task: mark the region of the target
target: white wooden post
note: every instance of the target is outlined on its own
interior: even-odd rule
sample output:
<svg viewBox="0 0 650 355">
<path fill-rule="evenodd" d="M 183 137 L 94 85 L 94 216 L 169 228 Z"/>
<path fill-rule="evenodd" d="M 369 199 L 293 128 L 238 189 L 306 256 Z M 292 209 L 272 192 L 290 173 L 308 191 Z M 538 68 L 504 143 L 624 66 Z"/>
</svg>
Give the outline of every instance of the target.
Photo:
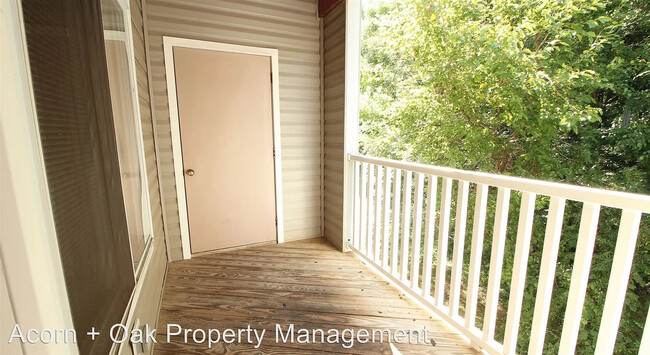
<svg viewBox="0 0 650 355">
<path fill-rule="evenodd" d="M 375 199 L 374 203 L 375 205 L 375 219 L 374 240 L 373 244 L 374 248 L 374 251 L 372 255 L 374 260 L 379 264 L 381 264 L 380 260 L 381 232 L 381 228 L 382 214 L 381 214 L 383 187 L 383 168 L 377 165 L 376 170 Z"/>
<path fill-rule="evenodd" d="M 553 288 L 562 227 L 563 221 L 564 209 L 566 200 L 563 198 L 551 197 L 546 230 L 543 252 L 541 262 L 541 267 L 535 305 L 530 341 L 528 351 L 529 354 L 542 354 Z"/>
<path fill-rule="evenodd" d="M 431 293 L 432 260 L 433 256 L 434 237 L 437 193 L 437 177 L 429 175 L 428 178 L 428 186 L 426 202 L 427 206 L 425 228 L 424 259 L 422 275 L 423 275 L 422 292 L 423 297 L 430 297 Z"/>
<path fill-rule="evenodd" d="M 505 245 L 507 226 L 510 195 L 511 190 L 506 188 L 498 188 L 494 229 L 493 234 L 489 275 L 483 329 L 483 339 L 488 342 L 493 339 L 494 335 L 500 288 L 503 260 Z"/>
<path fill-rule="evenodd" d="M 384 167 L 384 176 L 385 180 L 384 189 L 383 212 L 382 235 L 382 261 L 381 266 L 387 269 L 388 265 L 389 253 L 390 209 L 390 204 L 391 198 L 390 191 L 392 176 L 392 169 L 388 167 Z"/>
<path fill-rule="evenodd" d="M 353 162 L 353 166 L 352 171 L 355 177 L 354 178 L 355 181 L 353 189 L 354 191 L 354 196 L 353 200 L 354 204 L 353 211 L 354 209 L 354 217 L 352 222 L 353 226 L 353 239 L 352 241 L 354 248 L 359 249 L 360 234 L 361 228 L 361 204 L 362 188 L 361 163 L 357 162 Z"/>
<path fill-rule="evenodd" d="M 414 221 L 411 261 L 411 287 L 415 289 L 419 288 L 419 275 L 420 253 L 420 247 L 422 227 L 422 203 L 424 183 L 424 175 L 420 173 L 415 173 L 416 175 L 415 193 L 414 212 Z"/>
<path fill-rule="evenodd" d="M 408 257 L 410 233 L 411 196 L 412 190 L 412 172 L 408 171 L 405 171 L 405 182 L 403 192 L 403 202 L 402 225 L 402 234 L 400 259 L 400 280 L 407 283 L 408 265 Z"/>
<path fill-rule="evenodd" d="M 486 216 L 488 191 L 488 186 L 483 184 L 477 184 L 477 189 L 474 213 L 472 240 L 466 301 L 465 318 L 465 327 L 469 329 L 474 328 L 476 315 L 476 311 L 478 296 L 480 272 Z"/>
<path fill-rule="evenodd" d="M 392 227 L 391 260 L 391 273 L 397 276 L 398 270 L 398 261 L 399 239 L 399 222 L 401 202 L 400 200 L 401 196 L 401 169 L 395 169 L 394 172 L 393 198 L 392 215 Z"/>
<path fill-rule="evenodd" d="M 595 352 L 597 354 L 611 354 L 614 350 L 617 334 L 625 300 L 636 244 L 640 224 L 641 212 L 628 209 L 623 209 L 622 216 L 620 221 L 618 234 L 606 297 Z"/>
<path fill-rule="evenodd" d="M 513 263 L 510 295 L 507 314 L 504 344 L 504 354 L 515 354 L 517 342 L 525 285 L 528 260 L 534 216 L 536 194 L 525 192 L 522 195 L 514 259 Z"/>
<path fill-rule="evenodd" d="M 450 282 L 450 291 L 449 312 L 450 316 L 454 317 L 458 316 L 458 312 L 460 300 L 461 286 L 461 282 L 463 270 L 463 257 L 465 240 L 467 216 L 467 209 L 469 190 L 469 182 L 459 180 L 457 202 L 455 228 L 454 247 L 452 261 L 452 270 Z"/>
<path fill-rule="evenodd" d="M 441 307 L 444 305 L 444 296 L 446 276 L 449 229 L 449 220 L 451 204 L 452 183 L 452 179 L 447 178 L 443 178 L 442 182 L 439 231 L 436 272 L 435 289 L 434 294 L 436 306 Z"/>
<path fill-rule="evenodd" d="M 359 241 L 358 250 L 365 250 L 367 241 L 367 177 L 368 163 L 360 163 L 360 177 L 361 181 L 360 188 L 360 226 Z"/>
<path fill-rule="evenodd" d="M 587 288 L 592 258 L 596 237 L 599 216 L 600 206 L 592 203 L 585 203 L 583 207 L 581 220 L 572 273 L 561 339 L 560 344 L 559 352 L 563 354 L 574 354 L 576 346 L 581 323 L 580 325 Z"/>
<path fill-rule="evenodd" d="M 375 185 L 374 172 L 377 165 L 369 165 L 367 173 L 368 173 L 367 197 L 367 201 L 366 237 L 366 249 L 363 251 L 372 259 L 373 231 L 373 227 L 374 217 L 373 219 L 374 208 L 373 204 L 374 200 L 373 195 L 373 191 L 375 191 Z"/>
<path fill-rule="evenodd" d="M 345 56 L 344 60 L 345 70 L 344 86 L 345 90 L 344 104 L 343 155 L 343 212 L 342 225 L 343 251 L 349 251 L 345 242 L 352 232 L 352 220 L 354 216 L 350 208 L 352 205 L 353 191 L 352 187 L 354 182 L 351 172 L 352 167 L 349 155 L 358 153 L 359 102 L 360 86 L 361 27 L 361 0 L 347 0 L 345 4 Z"/>
</svg>

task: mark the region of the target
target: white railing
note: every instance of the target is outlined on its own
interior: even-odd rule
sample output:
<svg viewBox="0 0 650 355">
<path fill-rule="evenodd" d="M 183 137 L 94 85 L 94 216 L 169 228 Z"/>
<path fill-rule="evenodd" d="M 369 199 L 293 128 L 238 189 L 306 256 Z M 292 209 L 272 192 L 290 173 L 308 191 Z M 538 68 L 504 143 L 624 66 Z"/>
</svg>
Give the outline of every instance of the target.
<svg viewBox="0 0 650 355">
<path fill-rule="evenodd" d="M 571 354 L 575 351 L 594 249 L 601 206 L 617 208 L 622 211 L 601 322 L 596 344 L 596 354 L 613 353 L 624 303 L 642 214 L 650 214 L 650 196 L 626 193 L 411 163 L 351 154 L 349 158 L 354 178 L 353 235 L 348 244 L 352 250 L 412 296 L 449 323 L 470 340 L 473 345 L 490 353 L 514 354 L 517 345 L 536 201 L 538 195 L 550 197 L 539 275 L 529 275 L 538 279 L 528 354 L 542 354 L 551 302 L 566 201 L 571 200 L 583 203 L 577 243 L 560 345 L 560 354 Z M 521 199 L 509 299 L 500 303 L 501 281 L 511 190 L 521 192 Z M 489 187 L 497 190 L 487 288 L 481 292 L 485 303 L 482 330 L 476 327 L 479 286 Z M 467 280 L 463 280 L 463 260 L 467 223 L 469 189 L 475 193 L 469 265 Z M 447 282 L 449 237 L 452 203 L 453 180 L 457 180 L 457 192 L 450 278 Z M 494 340 L 499 304 L 507 313 L 503 343 Z M 650 354 L 650 330 L 645 326 L 639 354 Z M 464 317 L 459 315 L 461 294 L 464 290 Z M 434 234 L 437 226 L 437 248 L 434 248 Z"/>
</svg>

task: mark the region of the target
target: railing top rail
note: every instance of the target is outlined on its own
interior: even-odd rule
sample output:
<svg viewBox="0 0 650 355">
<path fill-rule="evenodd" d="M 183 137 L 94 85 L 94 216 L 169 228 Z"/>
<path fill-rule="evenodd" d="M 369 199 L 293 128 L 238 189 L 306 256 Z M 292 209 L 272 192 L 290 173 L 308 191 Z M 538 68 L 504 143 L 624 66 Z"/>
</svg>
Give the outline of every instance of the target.
<svg viewBox="0 0 650 355">
<path fill-rule="evenodd" d="M 363 162 L 416 172 L 499 187 L 528 192 L 549 196 L 553 196 L 581 202 L 587 202 L 609 207 L 634 210 L 650 214 L 650 196 L 588 187 L 523 178 L 494 174 L 462 170 L 458 169 L 413 163 L 354 154 L 350 154 L 348 158 L 353 161 Z"/>
</svg>

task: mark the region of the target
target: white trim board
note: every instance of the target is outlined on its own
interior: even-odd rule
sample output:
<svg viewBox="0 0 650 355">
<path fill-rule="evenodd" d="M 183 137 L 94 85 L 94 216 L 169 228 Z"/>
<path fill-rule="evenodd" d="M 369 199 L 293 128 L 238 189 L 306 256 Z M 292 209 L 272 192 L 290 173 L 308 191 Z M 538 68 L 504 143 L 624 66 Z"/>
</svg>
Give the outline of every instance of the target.
<svg viewBox="0 0 650 355">
<path fill-rule="evenodd" d="M 347 239 L 351 239 L 353 230 L 354 173 L 354 163 L 348 160 L 348 155 L 358 153 L 359 101 L 360 84 L 361 12 L 361 0 L 348 0 L 344 3 L 346 7 L 345 20 L 345 74 L 344 123 L 344 153 L 342 158 L 344 166 L 343 179 L 343 197 L 342 246 L 343 251 L 349 251 Z"/>
<path fill-rule="evenodd" d="M 136 283 L 145 257 L 146 247 L 153 237 L 153 229 L 152 212 L 149 192 L 148 177 L 142 127 L 142 121 L 139 100 L 135 54 L 135 50 L 133 44 L 132 19 L 128 0 L 116 0 L 117 3 L 122 11 L 124 28 L 124 31 L 104 30 L 103 33 L 105 41 L 120 41 L 125 43 L 128 66 L 128 74 L 130 79 L 131 99 L 133 108 L 136 127 L 137 142 L 136 146 L 140 168 L 141 206 L 141 216 L 143 224 L 144 243 L 145 247 L 138 263 L 137 267 L 133 264 L 134 257 L 132 245 L 129 242 L 129 249 L 131 254 L 132 266 Z M 126 210 L 126 196 L 123 196 Z M 120 171 L 123 168 L 120 162 Z M 129 241 L 131 237 L 129 234 Z"/>
<path fill-rule="evenodd" d="M 143 216 L 143 226 L 145 249 L 142 254 L 137 268 L 133 268 L 136 282 L 141 271 L 143 262 L 146 258 L 147 246 L 149 243 L 153 244 L 152 239 L 155 238 L 154 234 L 151 203 L 149 191 L 149 180 L 146 161 L 143 131 L 138 89 L 135 53 L 132 29 L 132 19 L 129 0 L 118 0 L 124 12 L 125 32 L 125 41 L 127 49 L 129 68 L 129 75 L 131 79 L 131 94 L 134 107 L 134 113 L 136 120 L 136 131 L 138 139 L 137 145 L 139 156 L 141 173 L 142 203 L 141 201 Z"/>
<path fill-rule="evenodd" d="M 169 106 L 174 170 L 183 254 L 183 259 L 190 259 L 191 255 L 189 229 L 182 155 L 181 146 L 180 126 L 177 101 L 173 51 L 174 47 L 190 48 L 270 57 L 271 61 L 273 121 L 273 138 L 275 154 L 274 164 L 275 172 L 275 185 L 277 228 L 277 243 L 284 243 L 284 229 L 282 188 L 280 114 L 279 77 L 278 49 L 263 48 L 229 44 L 215 42 L 163 36 L 164 57 L 168 100 Z"/>
<path fill-rule="evenodd" d="M 135 321 L 134 317 L 140 296 L 141 296 L 145 281 L 143 277 L 147 274 L 154 255 L 155 242 L 153 238 L 149 238 L 147 241 L 136 277 L 136 282 L 124 314 L 122 315 L 121 324 L 125 326 L 127 330 L 133 330 Z M 132 347 L 133 345 L 130 341 L 119 343 L 113 342 L 109 354 L 113 355 L 116 354 L 123 354 L 123 347 Z"/>
<path fill-rule="evenodd" d="M 0 1 L 0 57 L 0 102 L 0 156 L 0 179 L 2 183 L 0 205 L 0 251 L 10 300 L 2 300 L 10 303 L 16 319 L 24 331 L 28 329 L 70 329 L 74 328 L 59 250 L 44 163 L 33 92 L 33 88 L 27 49 L 21 2 L 17 0 Z M 44 344 L 39 342 L 35 344 L 22 344 L 22 354 L 79 354 L 77 344 L 63 342 Z"/>
</svg>

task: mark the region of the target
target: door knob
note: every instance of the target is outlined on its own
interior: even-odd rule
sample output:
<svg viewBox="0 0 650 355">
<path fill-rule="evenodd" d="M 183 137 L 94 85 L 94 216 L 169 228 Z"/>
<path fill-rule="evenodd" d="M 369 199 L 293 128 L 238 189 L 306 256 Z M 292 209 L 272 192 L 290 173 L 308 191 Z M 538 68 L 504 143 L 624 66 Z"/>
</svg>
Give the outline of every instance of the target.
<svg viewBox="0 0 650 355">
<path fill-rule="evenodd" d="M 193 169 L 188 169 L 187 171 L 186 169 L 186 174 L 189 176 L 194 176 L 195 172 Z"/>
</svg>

